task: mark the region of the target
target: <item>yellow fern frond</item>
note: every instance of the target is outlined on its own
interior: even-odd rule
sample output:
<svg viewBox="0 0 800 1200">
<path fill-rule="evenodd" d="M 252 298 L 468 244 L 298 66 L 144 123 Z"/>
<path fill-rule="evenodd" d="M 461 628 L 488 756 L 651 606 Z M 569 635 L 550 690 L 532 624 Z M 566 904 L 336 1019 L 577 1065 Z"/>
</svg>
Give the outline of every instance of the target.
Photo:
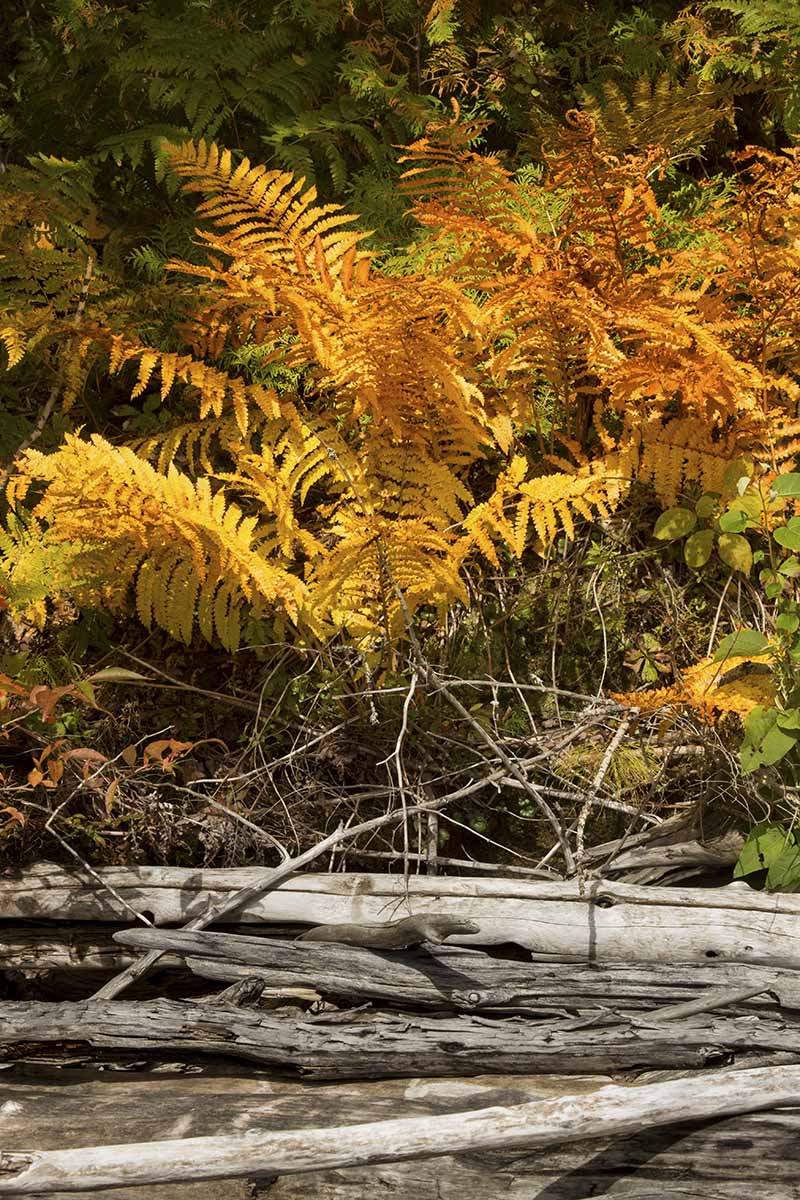
<svg viewBox="0 0 800 1200">
<path fill-rule="evenodd" d="M 612 153 L 620 154 L 657 145 L 664 147 L 672 160 L 690 152 L 697 152 L 708 140 L 715 126 L 723 122 L 733 126 L 733 93 L 730 84 L 704 81 L 692 72 L 684 81 L 677 81 L 663 73 L 653 79 L 644 74 L 635 80 L 630 99 L 613 80 L 604 80 L 593 95 L 586 96 L 583 106 L 593 119 L 599 136 Z"/>
<path fill-rule="evenodd" d="M 309 584 L 309 607 L 319 619 L 359 639 L 374 638 L 378 630 L 392 642 L 406 633 L 406 620 L 423 604 L 445 610 L 458 600 L 467 601 L 466 591 L 459 573 L 459 560 L 453 555 L 451 541 L 424 521 L 375 518 L 367 520 L 358 514 L 341 510 L 332 529 L 340 540 L 323 562 L 316 566 Z"/>
<path fill-rule="evenodd" d="M 665 507 L 675 504 L 678 495 L 686 485 L 697 484 L 702 492 L 722 492 L 726 468 L 743 453 L 745 438 L 735 429 L 724 432 L 717 431 L 699 418 L 689 417 L 667 421 L 655 420 L 640 424 L 637 431 L 638 451 L 637 478 L 642 482 L 652 484 L 659 499 Z M 751 448 L 752 440 L 748 439 Z"/>
<path fill-rule="evenodd" d="M 732 656 L 720 661 L 708 657 L 681 671 L 679 682 L 673 686 L 632 693 L 614 693 L 611 697 L 620 703 L 637 707 L 643 713 L 653 712 L 665 707 L 685 707 L 694 710 L 706 722 L 713 724 L 720 714 L 733 713 L 744 719 L 755 706 L 773 706 L 777 696 L 777 680 L 767 668 L 771 660 L 768 655 Z M 755 669 L 748 670 L 755 663 Z"/>
<path fill-rule="evenodd" d="M 339 275 L 345 262 L 348 275 L 353 269 L 352 251 L 370 234 L 342 229 L 357 219 L 337 205 L 316 206 L 317 192 L 313 186 L 303 191 L 305 179 L 295 180 L 291 174 L 254 165 L 246 157 L 234 168 L 230 152 L 201 141 L 168 148 L 172 169 L 186 181 L 184 187 L 190 191 L 200 191 L 207 197 L 198 207 L 198 217 L 226 230 L 224 237 L 200 232 L 210 249 L 247 256 L 254 265 L 279 267 L 283 270 L 303 274 L 314 273 L 319 280 L 327 281 Z M 186 264 L 169 264 L 181 268 Z"/>
<path fill-rule="evenodd" d="M 464 544 L 472 542 L 496 564 L 496 554 L 487 552 L 491 536 L 504 541 L 515 556 L 520 556 L 525 547 L 529 523 L 533 526 L 543 547 L 552 543 L 561 527 L 569 538 L 574 537 L 574 518 L 576 514 L 589 520 L 594 519 L 595 511 L 606 517 L 618 506 L 631 481 L 620 473 L 617 457 L 589 464 L 568 474 L 563 472 L 526 480 L 527 462 L 522 456 L 516 456 L 507 471 L 499 477 L 494 493 L 490 500 L 474 507 L 464 520 Z"/>
<path fill-rule="evenodd" d="M 205 637 L 216 634 L 228 649 L 237 644 L 241 608 L 246 604 L 256 612 L 277 609 L 296 621 L 304 596 L 304 585 L 277 560 L 267 561 L 254 544 L 256 517 L 247 517 L 220 492 L 213 493 L 206 477 L 194 482 L 171 466 L 164 476 L 128 448 L 115 448 L 96 434 L 87 443 L 69 434 L 60 450 L 50 456 L 27 450 L 21 462 L 11 496 L 19 496 L 35 480 L 47 485 L 33 512 L 36 519 L 48 525 L 48 534 L 53 543 L 75 543 L 84 546 L 82 561 L 94 560 L 92 592 L 118 606 L 124 602 L 127 587 L 135 582 L 137 611 L 145 626 L 155 622 L 183 641 L 189 639 L 196 618 Z"/>
<path fill-rule="evenodd" d="M 16 324 L 3 323 L 0 316 L 0 343 L 5 347 L 7 358 L 7 366 L 10 370 L 21 361 L 25 354 L 27 339 L 23 331 Z"/>
<path fill-rule="evenodd" d="M 249 384 L 190 356 L 156 350 L 136 343 L 132 338 L 114 334 L 109 340 L 109 361 L 111 373 L 119 373 L 127 363 L 138 362 L 137 379 L 131 394 L 135 397 L 141 394 L 149 384 L 156 370 L 161 372 L 161 398 L 165 399 L 177 379 L 195 389 L 199 395 L 199 419 L 204 420 L 212 413 L 219 420 L 226 404 L 230 404 L 240 432 L 246 435 L 253 408 L 270 418 L 279 418 L 286 409 L 274 391 L 257 384 Z"/>
</svg>

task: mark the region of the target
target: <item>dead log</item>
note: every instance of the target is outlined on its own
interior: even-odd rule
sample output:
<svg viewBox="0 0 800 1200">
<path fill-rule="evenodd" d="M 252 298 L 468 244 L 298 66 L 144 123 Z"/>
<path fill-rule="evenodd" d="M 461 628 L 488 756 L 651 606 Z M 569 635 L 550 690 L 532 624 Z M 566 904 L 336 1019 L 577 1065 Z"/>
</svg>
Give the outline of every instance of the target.
<svg viewBox="0 0 800 1200">
<path fill-rule="evenodd" d="M 202 977 L 232 982 L 256 973 L 271 987 L 312 986 L 322 994 L 353 1005 L 369 1000 L 418 1007 L 473 1009 L 508 1009 L 540 1014 L 622 1005 L 628 1010 L 645 1009 L 694 999 L 710 988 L 762 986 L 765 993 L 748 1002 L 761 1012 L 771 1008 L 800 1009 L 800 972 L 737 964 L 702 965 L 691 963 L 647 968 L 635 964 L 609 963 L 602 966 L 568 963 L 521 962 L 491 956 L 474 949 L 444 945 L 429 946 L 426 951 L 380 952 L 339 944 L 320 945 L 224 932 L 147 929 L 132 929 L 115 932 L 113 940 L 127 946 L 167 950 L 186 957 L 186 965 Z"/>
<path fill-rule="evenodd" d="M 373 953 L 360 948 L 331 944 L 326 946 L 231 931 L 123 930 L 114 935 L 100 924 L 69 928 L 61 924 L 6 926 L 0 939 L 0 968 L 34 976 L 56 999 L 72 999 L 87 995 L 79 985 L 83 974 L 92 975 L 91 987 L 136 958 L 125 946 L 168 950 L 161 964 L 170 970 L 167 980 L 183 979 L 173 971 L 182 964 L 200 977 L 231 984 L 258 973 L 271 993 L 310 988 L 342 1004 L 356 1005 L 372 1000 L 399 1007 L 498 1011 L 536 1016 L 578 1014 L 599 1010 L 635 1012 L 698 999 L 711 989 L 752 987 L 765 989 L 746 1003 L 748 1010 L 800 1009 L 800 972 L 738 964 L 685 964 L 652 966 L 611 962 L 602 965 L 520 961 L 495 957 L 472 948 L 443 945 L 419 951 Z"/>
<path fill-rule="evenodd" d="M 250 1130 L 246 1135 L 182 1138 L 51 1151 L 5 1151 L 0 1154 L 0 1195 L 43 1194 L 196 1180 L 250 1177 L 266 1178 L 375 1163 L 391 1163 L 450 1154 L 514 1149 L 527 1151 L 536 1147 L 631 1134 L 666 1125 L 800 1104 L 800 1066 L 784 1066 L 739 1072 L 706 1072 L 688 1087 L 685 1078 L 640 1085 L 606 1085 L 587 1094 L 580 1092 L 508 1106 L 495 1105 L 457 1113 L 281 1132 Z"/>
<path fill-rule="evenodd" d="M 800 1022 L 789 1014 L 766 1017 L 744 1011 L 741 1016 L 707 1011 L 671 1023 L 644 1016 L 527 1021 L 517 1017 L 495 1021 L 469 1015 L 428 1016 L 375 1013 L 326 1013 L 297 1020 L 261 1011 L 186 1001 L 105 1002 L 96 1000 L 58 1004 L 13 1001 L 0 1004 L 0 1047 L 6 1059 L 13 1058 L 13 1046 L 78 1045 L 151 1054 L 221 1055 L 250 1060 L 318 1079 L 399 1077 L 413 1074 L 461 1076 L 495 1071 L 510 1074 L 553 1072 L 563 1074 L 604 1073 L 646 1068 L 700 1068 L 748 1052 L 800 1054 Z"/>
<path fill-rule="evenodd" d="M 255 1068 L 241 1076 L 212 1066 L 199 1074 L 170 1071 L 101 1072 L 75 1068 L 60 1070 L 28 1064 L 3 1071 L 2 1150 L 54 1150 L 113 1142 L 121 1133 L 131 1142 L 249 1132 L 269 1124 L 270 1130 L 321 1128 L 403 1116 L 421 1117 L 491 1106 L 508 1106 L 558 1096 L 565 1088 L 559 1077 L 484 1077 L 444 1080 L 412 1079 L 311 1085 L 267 1078 Z M 632 1135 L 550 1147 L 544 1151 L 499 1150 L 480 1154 L 464 1153 L 402 1163 L 342 1168 L 273 1180 L 266 1193 L 273 1200 L 360 1200 L 378 1194 L 389 1200 L 459 1200 L 474 1194 L 489 1200 L 541 1196 L 551 1200 L 575 1200 L 602 1192 L 619 1200 L 662 1200 L 666 1196 L 687 1197 L 687 1163 L 691 1171 L 689 1196 L 713 1196 L 715 1200 L 751 1200 L 756 1163 L 760 1190 L 772 1200 L 795 1200 L 800 1169 L 800 1113 L 782 1110 L 770 1113 L 736 1116 L 708 1123 L 661 1127 Z M 220 1184 L 209 1182 L 131 1189 L 130 1200 L 220 1200 Z M 252 1200 L 253 1186 L 243 1181 L 225 1183 L 224 1200 Z M 588 1094 L 609 1081 L 602 1077 L 569 1080 L 569 1092 Z M 731 1087 L 737 1088 L 737 1072 L 732 1072 Z"/>
<path fill-rule="evenodd" d="M 581 897 L 574 883 L 411 876 L 407 885 L 401 876 L 302 874 L 284 881 L 281 886 L 237 914 L 237 920 L 317 924 L 379 922 L 436 910 L 437 905 L 479 925 L 481 933 L 455 935 L 460 944 L 491 944 L 515 942 L 540 954 L 603 961 L 670 962 L 720 960 L 800 968 L 800 896 L 758 893 L 741 882 L 717 889 L 649 888 L 603 881 L 591 881 Z M 260 874 L 252 869 L 226 871 L 150 868 L 106 868 L 99 871 L 134 909 L 146 913 L 157 925 L 188 921 L 242 886 L 255 886 Z M 128 920 L 129 916 L 115 898 L 84 872 L 44 866 L 32 872 L 0 879 L 0 919 L 46 917 L 62 920 Z"/>
</svg>

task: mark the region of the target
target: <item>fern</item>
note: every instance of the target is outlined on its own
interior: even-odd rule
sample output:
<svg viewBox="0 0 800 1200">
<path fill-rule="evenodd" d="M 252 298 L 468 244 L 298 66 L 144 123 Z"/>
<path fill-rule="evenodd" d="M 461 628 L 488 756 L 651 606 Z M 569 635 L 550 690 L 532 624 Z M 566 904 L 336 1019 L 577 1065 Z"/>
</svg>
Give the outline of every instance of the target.
<svg viewBox="0 0 800 1200">
<path fill-rule="evenodd" d="M 296 621 L 305 589 L 280 561 L 258 552 L 258 518 L 246 517 L 202 476 L 195 483 L 172 467 L 163 476 L 128 448 L 115 448 L 95 434 L 88 443 L 70 435 L 56 454 L 47 455 L 28 450 L 8 491 L 11 504 L 21 503 L 32 483 L 45 484 L 44 493 L 33 509 L 34 520 L 46 526 L 49 545 L 81 545 L 76 565 L 94 581 L 77 591 L 83 600 L 119 609 L 125 606 L 128 588 L 135 583 L 136 610 L 145 627 L 155 623 L 187 643 L 196 624 L 207 639 L 215 633 L 226 648 L 238 645 L 242 606 L 247 604 L 253 612 L 280 610 Z M 12 556 L 14 571 L 20 560 Z"/>
</svg>

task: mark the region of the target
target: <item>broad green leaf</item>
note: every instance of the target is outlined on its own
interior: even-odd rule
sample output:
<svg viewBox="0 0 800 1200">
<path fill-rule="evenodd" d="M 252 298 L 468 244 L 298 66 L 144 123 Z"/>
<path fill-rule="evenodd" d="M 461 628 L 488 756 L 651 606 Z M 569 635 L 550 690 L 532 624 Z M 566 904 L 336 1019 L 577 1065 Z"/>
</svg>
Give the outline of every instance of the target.
<svg viewBox="0 0 800 1200">
<path fill-rule="evenodd" d="M 794 578 L 800 575 L 800 560 L 794 555 L 792 555 L 783 561 L 778 568 L 779 573 L 784 576 L 790 578 Z"/>
<path fill-rule="evenodd" d="M 767 734 L 757 749 L 761 759 L 762 765 L 773 765 L 779 761 L 797 745 L 797 736 L 781 728 L 777 723 Z"/>
<path fill-rule="evenodd" d="M 787 847 L 787 837 L 789 845 L 793 845 L 793 840 L 783 825 L 770 822 L 761 822 L 751 828 L 734 868 L 733 878 L 740 878 L 759 870 L 768 869 L 773 863 L 777 862 Z"/>
<path fill-rule="evenodd" d="M 772 492 L 777 496 L 794 498 L 800 496 L 800 473 L 789 473 L 787 474 L 778 476 L 773 482 L 771 488 Z"/>
<path fill-rule="evenodd" d="M 713 515 L 717 507 L 720 498 L 719 493 L 704 493 L 698 500 L 695 505 L 695 511 L 698 518 L 703 519 L 708 519 Z"/>
<path fill-rule="evenodd" d="M 718 523 L 721 531 L 727 533 L 739 533 L 746 529 L 748 524 L 749 519 L 748 514 L 741 510 L 730 509 L 721 515 Z"/>
<path fill-rule="evenodd" d="M 719 538 L 717 549 L 719 556 L 725 564 L 746 574 L 750 572 L 752 565 L 752 550 L 748 540 L 739 534 L 727 533 L 722 533 Z"/>
<path fill-rule="evenodd" d="M 776 720 L 777 710 L 773 707 L 768 708 L 761 706 L 756 706 L 750 712 L 745 719 L 744 725 L 747 736 L 750 740 L 760 742 L 773 726 Z"/>
<path fill-rule="evenodd" d="M 760 767 L 776 763 L 797 745 L 797 737 L 792 733 L 781 729 L 777 723 L 778 711 L 775 707 L 767 708 L 757 706 L 750 712 L 745 720 L 745 736 L 740 751 L 740 760 L 743 774 L 748 774 Z"/>
<path fill-rule="evenodd" d="M 782 595 L 783 589 L 783 585 L 780 583 L 770 583 L 765 588 L 765 594 L 768 599 L 775 599 Z"/>
<path fill-rule="evenodd" d="M 794 707 L 781 710 L 776 710 L 777 714 L 776 719 L 778 726 L 788 731 L 800 730 L 800 709 Z"/>
<path fill-rule="evenodd" d="M 688 566 L 693 569 L 699 569 L 707 563 L 712 553 L 715 535 L 713 530 L 701 530 L 691 534 L 684 545 L 684 557 Z"/>
<path fill-rule="evenodd" d="M 793 529 L 788 526 L 776 528 L 772 534 L 774 542 L 783 547 L 795 551 L 800 549 L 800 529 Z"/>
<path fill-rule="evenodd" d="M 786 846 L 783 852 L 769 868 L 765 883 L 766 890 L 773 892 L 796 892 L 800 886 L 800 846 L 790 844 Z"/>
<path fill-rule="evenodd" d="M 770 644 L 767 638 L 757 630 L 741 629 L 723 638 L 714 654 L 714 660 L 719 661 L 732 656 L 743 656 L 764 654 L 769 648 Z"/>
<path fill-rule="evenodd" d="M 793 633 L 800 627 L 800 617 L 795 613 L 780 613 L 776 619 L 776 628 L 782 631 Z"/>
<path fill-rule="evenodd" d="M 757 493 L 751 493 L 749 494 L 740 496 L 729 505 L 729 511 L 734 510 L 746 513 L 749 518 L 757 524 L 760 524 L 763 514 L 764 505 L 761 496 Z"/>
<path fill-rule="evenodd" d="M 665 511 L 658 519 L 654 528 L 654 536 L 660 540 L 671 541 L 683 537 L 693 529 L 697 521 L 696 514 L 692 510 L 680 507 L 675 507 Z"/>
</svg>

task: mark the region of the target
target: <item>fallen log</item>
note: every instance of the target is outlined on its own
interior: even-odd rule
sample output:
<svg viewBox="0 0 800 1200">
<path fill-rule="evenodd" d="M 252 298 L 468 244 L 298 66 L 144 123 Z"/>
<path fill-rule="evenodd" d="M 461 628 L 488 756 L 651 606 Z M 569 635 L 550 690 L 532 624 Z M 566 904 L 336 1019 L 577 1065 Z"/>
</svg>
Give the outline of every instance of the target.
<svg viewBox="0 0 800 1200">
<path fill-rule="evenodd" d="M 352 946 L 289 941 L 223 932 L 152 929 L 132 929 L 115 932 L 114 941 L 126 946 L 163 949 L 184 957 L 188 968 L 206 978 L 234 982 L 256 973 L 271 987 L 312 986 L 322 994 L 353 1005 L 369 1000 L 415 1007 L 519 1010 L 541 1014 L 619 1005 L 635 1010 L 694 999 L 710 988 L 760 986 L 764 992 L 747 1003 L 761 1011 L 779 1008 L 800 1010 L 800 972 L 739 964 L 670 964 L 654 969 L 626 963 L 608 963 L 601 967 L 587 964 L 526 962 L 494 957 L 471 948 L 442 945 L 407 952 L 374 951 Z"/>
<path fill-rule="evenodd" d="M 48 1150 L 113 1143 L 122 1133 L 129 1142 L 246 1132 L 267 1126 L 274 1131 L 353 1124 L 402 1116 L 419 1117 L 554 1098 L 564 1091 L 563 1077 L 482 1077 L 442 1080 L 411 1079 L 312 1085 L 268 1078 L 252 1067 L 242 1076 L 211 1066 L 201 1073 L 61 1070 L 27 1064 L 3 1071 L 3 1102 L 0 1141 L 3 1150 Z M 390 1200 L 461 1200 L 470 1194 L 490 1200 L 540 1196 L 549 1200 L 573 1200 L 599 1193 L 623 1200 L 687 1195 L 687 1164 L 691 1164 L 690 1196 L 713 1196 L 715 1200 L 752 1200 L 754 1163 L 758 1164 L 759 1189 L 772 1200 L 796 1200 L 800 1161 L 800 1113 L 788 1109 L 760 1114 L 732 1116 L 707 1123 L 654 1128 L 625 1136 L 570 1143 L 527 1152 L 516 1148 L 475 1154 L 469 1152 L 392 1164 L 347 1167 L 275 1179 L 268 1188 L 269 1200 L 360 1200 L 377 1194 Z M 213 1182 L 152 1186 L 130 1194 L 142 1200 L 220 1200 L 220 1184 Z M 569 1091 L 588 1095 L 610 1081 L 605 1078 L 570 1078 Z M 225 1183 L 225 1200 L 248 1200 L 254 1192 L 246 1181 Z M 738 1072 L 733 1072 L 729 1084 L 736 1090 Z"/>
<path fill-rule="evenodd" d="M 51 1151 L 0 1151 L 0 1195 L 42 1194 L 201 1180 L 249 1177 L 266 1178 L 375 1163 L 391 1163 L 443 1155 L 514 1149 L 523 1151 L 542 1146 L 637 1133 L 658 1126 L 800 1104 L 800 1066 L 784 1066 L 738 1072 L 708 1072 L 692 1081 L 691 1089 L 683 1078 L 642 1085 L 606 1085 L 587 1094 L 580 1092 L 508 1106 L 495 1105 L 458 1113 L 319 1128 L 263 1133 L 251 1128 L 246 1135 L 182 1138 Z"/>
<path fill-rule="evenodd" d="M 590 880 L 582 897 L 575 883 L 412 876 L 407 882 L 399 876 L 306 874 L 293 876 L 264 897 L 237 912 L 237 921 L 319 924 L 381 922 L 441 910 L 478 924 L 480 933 L 454 935 L 459 944 L 495 944 L 513 942 L 541 954 L 598 961 L 665 962 L 709 960 L 800 967 L 800 896 L 756 892 L 742 882 L 715 889 L 652 888 Z M 238 871 L 149 868 L 102 868 L 96 873 L 113 885 L 125 901 L 158 925 L 189 921 L 243 886 L 255 886 L 260 873 L 250 868 Z M 41 866 L 34 871 L 0 879 L 0 918 L 44 916 L 61 920 L 129 920 L 129 913 L 98 881 L 81 871 Z"/>
<path fill-rule="evenodd" d="M 745 1010 L 740 1016 L 706 1011 L 675 1022 L 642 1015 L 614 1015 L 609 1018 L 524 1020 L 518 1017 L 492 1020 L 466 1014 L 438 1016 L 373 1013 L 325 1013 L 300 1019 L 221 1004 L 160 1000 L 129 1002 L 91 1000 L 65 1003 L 7 1002 L 0 1004 L 0 1049 L 6 1059 L 13 1058 L 13 1046 L 78 1045 L 151 1054 L 220 1055 L 250 1060 L 318 1079 L 402 1077 L 412 1074 L 461 1076 L 495 1071 L 508 1074 L 556 1073 L 563 1074 L 607 1073 L 646 1068 L 695 1069 L 732 1059 L 737 1052 L 800 1053 L 800 1021 L 790 1014 L 763 1016 Z"/>
<path fill-rule="evenodd" d="M 98 981 L 135 960 L 135 948 L 157 947 L 167 952 L 160 965 L 172 972 L 180 965 L 202 978 L 231 984 L 258 973 L 270 991 L 310 987 L 340 1003 L 355 1005 L 372 1000 L 401 1007 L 519 1012 L 536 1016 L 624 1006 L 626 1011 L 642 1011 L 703 996 L 710 989 L 748 987 L 764 989 L 745 1004 L 756 1011 L 800 1008 L 800 971 L 731 963 L 648 965 L 611 962 L 599 965 L 564 962 L 527 962 L 491 956 L 476 949 L 445 945 L 418 951 L 373 953 L 359 948 L 333 944 L 323 947 L 305 942 L 237 933 L 156 929 L 132 929 L 106 933 L 101 924 L 70 928 L 55 922 L 50 927 L 27 925 L 6 927 L 0 942 L 0 969 L 35 977 L 41 983 L 53 977 L 52 996 L 71 1000 L 87 993 L 78 986 L 83 973 Z M 75 995 L 63 994 L 70 984 Z"/>
</svg>

